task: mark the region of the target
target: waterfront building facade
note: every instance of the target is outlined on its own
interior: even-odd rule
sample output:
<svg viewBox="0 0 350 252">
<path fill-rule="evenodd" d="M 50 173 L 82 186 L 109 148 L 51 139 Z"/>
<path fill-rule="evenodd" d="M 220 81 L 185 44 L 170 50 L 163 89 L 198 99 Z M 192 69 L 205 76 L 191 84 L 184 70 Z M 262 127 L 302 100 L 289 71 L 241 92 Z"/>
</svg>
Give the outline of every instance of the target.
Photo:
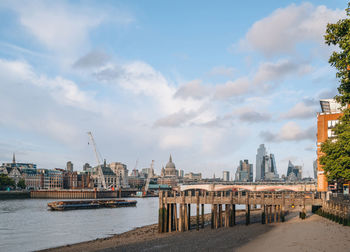
<svg viewBox="0 0 350 252">
<path fill-rule="evenodd" d="M 119 188 L 127 188 L 129 187 L 128 180 L 128 170 L 126 165 L 122 163 L 118 162 L 113 162 L 109 164 L 109 166 L 116 176 L 116 187 Z"/>
<path fill-rule="evenodd" d="M 321 144 L 329 138 L 335 137 L 332 130 L 337 123 L 339 122 L 339 118 L 343 115 L 341 109 L 341 105 L 333 99 L 321 99 L 320 102 L 322 112 L 317 113 L 317 191 L 328 191 L 328 184 L 326 176 L 322 167 L 319 162 L 319 159 L 322 155 L 321 148 Z"/>
</svg>

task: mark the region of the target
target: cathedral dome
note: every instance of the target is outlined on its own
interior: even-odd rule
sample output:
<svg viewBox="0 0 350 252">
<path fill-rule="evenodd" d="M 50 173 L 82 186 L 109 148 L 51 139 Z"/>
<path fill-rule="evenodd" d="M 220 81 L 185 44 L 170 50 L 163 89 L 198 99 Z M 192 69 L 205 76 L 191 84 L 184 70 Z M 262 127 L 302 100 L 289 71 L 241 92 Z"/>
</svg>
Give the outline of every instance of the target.
<svg viewBox="0 0 350 252">
<path fill-rule="evenodd" d="M 168 169 L 166 168 L 171 169 L 175 169 L 176 168 L 174 163 L 172 162 L 172 158 L 170 154 L 169 162 L 167 163 L 165 168 Z"/>
<path fill-rule="evenodd" d="M 166 164 L 165 171 L 165 176 L 177 176 L 177 173 L 175 165 L 172 161 L 172 158 L 170 154 L 169 162 Z"/>
</svg>

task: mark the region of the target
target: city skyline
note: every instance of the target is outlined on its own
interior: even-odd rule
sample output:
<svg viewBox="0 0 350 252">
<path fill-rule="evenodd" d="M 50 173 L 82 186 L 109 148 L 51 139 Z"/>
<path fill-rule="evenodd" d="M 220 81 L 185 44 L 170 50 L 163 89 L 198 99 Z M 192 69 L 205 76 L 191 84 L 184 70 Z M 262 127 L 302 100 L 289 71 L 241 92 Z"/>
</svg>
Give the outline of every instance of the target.
<svg viewBox="0 0 350 252">
<path fill-rule="evenodd" d="M 177 167 L 192 172 L 202 172 L 204 177 L 219 176 L 225 169 L 233 174 L 238 161 L 242 159 L 254 160 L 258 144 L 265 143 L 269 152 L 274 152 L 279 174 L 286 174 L 289 160 L 305 166 L 304 176 L 313 176 L 313 162 L 316 157 L 316 112 L 320 111 L 318 101 L 322 98 L 333 98 L 338 82 L 335 78 L 335 71 L 327 63 L 331 48 L 327 48 L 322 39 L 327 22 L 335 22 L 345 14 L 343 1 L 291 1 L 255 2 L 255 8 L 251 8 L 251 3 L 234 3 L 225 0 L 221 4 L 177 2 L 177 6 L 155 1 L 144 3 L 89 2 L 84 4 L 68 1 L 51 3 L 36 1 L 24 5 L 16 1 L 4 1 L 0 5 L 2 23 L 0 27 L 0 76 L 3 81 L 0 87 L 0 162 L 11 161 L 13 151 L 18 153 L 19 161 L 29 161 L 45 168 L 61 167 L 70 159 L 80 170 L 87 161 L 92 165 L 96 163 L 86 132 L 93 131 L 101 155 L 111 162 L 117 160 L 128 165 L 131 170 L 137 159 L 140 167 L 145 167 L 155 160 L 157 174 L 165 163 L 170 152 L 176 160 Z M 266 34 L 260 34 L 262 26 Z M 291 18 L 284 20 L 285 14 Z"/>
</svg>

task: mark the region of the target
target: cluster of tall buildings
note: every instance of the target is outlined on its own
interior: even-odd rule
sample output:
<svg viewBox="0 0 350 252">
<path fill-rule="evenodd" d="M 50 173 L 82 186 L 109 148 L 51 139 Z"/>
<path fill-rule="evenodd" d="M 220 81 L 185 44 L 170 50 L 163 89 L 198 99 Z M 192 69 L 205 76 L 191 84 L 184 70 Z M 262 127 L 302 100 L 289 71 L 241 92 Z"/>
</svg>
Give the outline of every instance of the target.
<svg viewBox="0 0 350 252">
<path fill-rule="evenodd" d="M 302 180 L 302 166 L 298 165 L 294 165 L 290 160 L 289 162 L 286 176 L 284 175 L 280 178 L 278 173 L 274 154 L 268 153 L 264 144 L 260 144 L 257 150 L 256 158 L 255 171 L 255 182 L 282 181 L 294 182 Z M 235 177 L 234 181 L 241 182 L 253 182 L 253 164 L 250 164 L 248 160 L 241 160 L 236 170 Z M 223 178 L 224 182 L 227 178 L 227 177 L 224 171 Z"/>
<path fill-rule="evenodd" d="M 274 154 L 268 154 L 267 152 L 264 144 L 261 144 L 258 149 L 257 151 L 256 160 L 256 181 L 270 181 L 279 180 L 279 176 L 277 172 L 277 169 Z"/>
<path fill-rule="evenodd" d="M 238 167 L 237 168 L 235 176 L 235 181 L 244 182 L 253 182 L 253 164 L 249 164 L 249 161 L 247 160 L 241 161 L 243 160 L 241 160 Z"/>
</svg>

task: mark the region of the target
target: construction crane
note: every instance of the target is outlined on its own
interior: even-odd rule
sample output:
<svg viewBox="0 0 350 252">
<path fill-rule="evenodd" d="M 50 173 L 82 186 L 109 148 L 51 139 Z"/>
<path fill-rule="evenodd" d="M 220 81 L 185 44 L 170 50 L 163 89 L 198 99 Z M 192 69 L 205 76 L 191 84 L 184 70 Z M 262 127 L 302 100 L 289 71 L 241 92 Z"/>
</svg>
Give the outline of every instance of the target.
<svg viewBox="0 0 350 252">
<path fill-rule="evenodd" d="M 102 188 L 104 189 L 107 189 L 107 187 L 106 183 L 102 169 L 102 167 L 97 149 L 95 141 L 91 132 L 87 132 L 87 133 L 89 136 L 93 145 L 94 150 L 96 157 L 97 162 L 98 164 L 97 168 L 98 182 L 98 187 L 100 188 L 102 184 Z"/>
<path fill-rule="evenodd" d="M 137 174 L 136 173 L 136 169 L 138 165 L 138 160 L 137 158 L 135 166 L 132 172 L 132 176 L 136 176 Z"/>
<path fill-rule="evenodd" d="M 145 188 L 144 195 L 146 195 L 149 187 L 150 181 L 153 176 L 154 172 L 154 160 L 152 160 L 152 161 L 149 173 L 148 174 L 146 183 Z"/>
</svg>

